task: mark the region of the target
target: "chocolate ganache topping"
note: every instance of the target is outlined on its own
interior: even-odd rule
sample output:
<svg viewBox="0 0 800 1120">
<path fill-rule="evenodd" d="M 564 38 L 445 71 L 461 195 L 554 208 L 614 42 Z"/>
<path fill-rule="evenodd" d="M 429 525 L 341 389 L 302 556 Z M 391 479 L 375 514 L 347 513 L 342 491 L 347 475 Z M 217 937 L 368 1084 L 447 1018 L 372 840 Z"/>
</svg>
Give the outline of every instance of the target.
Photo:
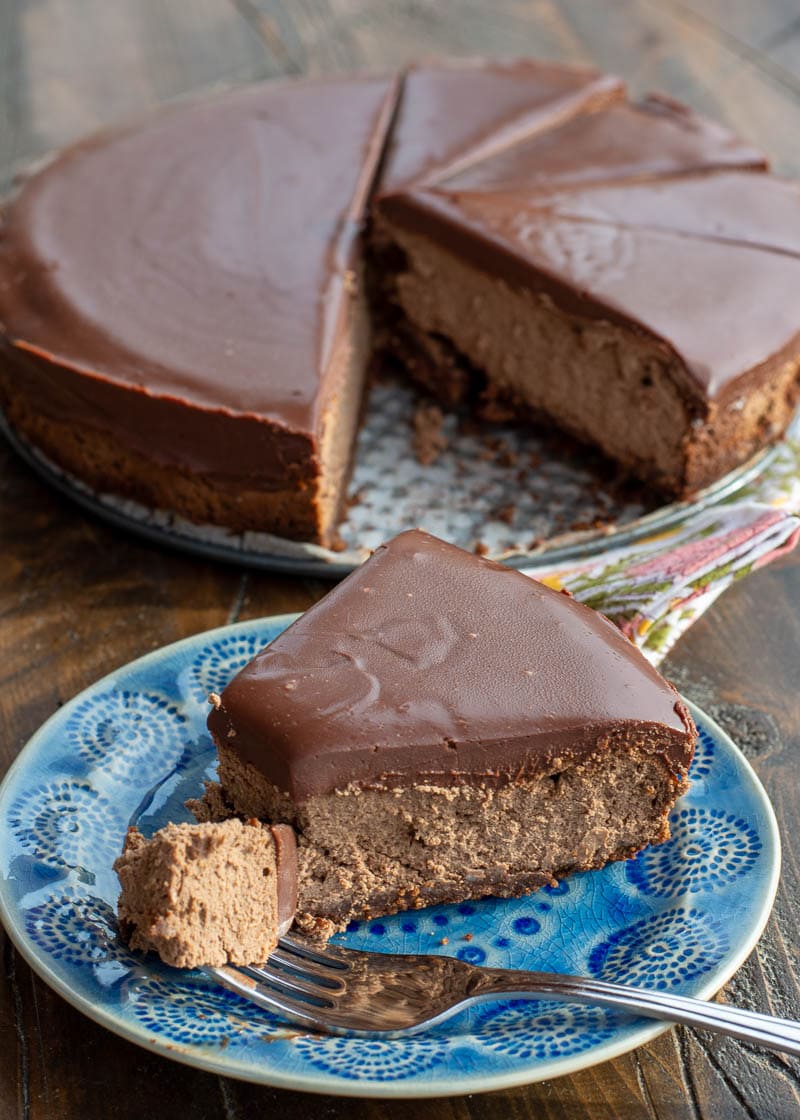
<svg viewBox="0 0 800 1120">
<path fill-rule="evenodd" d="M 725 242 L 800 257 L 800 183 L 776 177 L 732 171 L 709 176 L 655 179 L 642 182 L 598 184 L 586 190 L 574 187 L 537 191 L 535 207 L 557 218 L 590 221 L 649 230 L 703 240 Z"/>
<path fill-rule="evenodd" d="M 409 192 L 382 200 L 382 208 L 398 224 L 428 235 L 507 284 L 545 295 L 563 310 L 578 317 L 626 324 L 662 342 L 665 353 L 673 353 L 686 371 L 684 388 L 699 400 L 718 398 L 729 390 L 735 394 L 744 371 L 765 376 L 796 354 L 800 334 L 796 309 L 784 294 L 800 285 L 800 256 L 718 236 L 674 236 L 667 207 L 661 214 L 661 228 L 639 227 L 632 211 L 627 224 L 585 213 L 572 217 L 573 201 L 560 196 L 557 205 L 548 209 L 548 199 L 527 193 L 453 192 L 437 189 Z M 800 211 L 789 244 L 800 236 Z M 768 207 L 770 191 L 761 196 L 762 212 Z M 578 200 L 589 211 L 591 196 Z"/>
<path fill-rule="evenodd" d="M 445 178 L 546 129 L 555 127 L 563 118 L 625 98 L 625 84 L 616 77 L 588 69 L 527 60 L 495 61 L 488 65 L 485 59 L 466 59 L 443 65 L 439 63 L 413 65 L 404 75 L 402 93 L 381 174 L 380 187 L 384 191 Z"/>
<path fill-rule="evenodd" d="M 653 95 L 637 103 L 619 99 L 573 116 L 557 126 L 526 138 L 459 173 L 442 175 L 439 181 L 454 191 L 535 189 L 540 186 L 576 186 L 623 180 L 628 182 L 672 175 L 689 175 L 730 168 L 764 170 L 767 165 L 764 155 L 742 141 L 728 129 L 663 96 Z"/>
<path fill-rule="evenodd" d="M 678 696 L 628 640 L 603 616 L 519 573 L 466 552 L 417 530 L 396 537 L 277 638 L 232 680 L 208 720 L 214 736 L 297 801 L 350 786 L 470 783 L 546 773 L 643 734 L 653 750 L 664 755 L 675 772 L 686 772 L 695 740 L 692 721 Z"/>
<path fill-rule="evenodd" d="M 357 244 L 367 199 L 397 96 L 395 79 L 364 78 L 265 84 L 156 112 L 148 121 L 74 145 L 25 186 L 0 228 L 0 317 L 9 343 L 43 376 L 52 368 L 42 405 L 101 426 L 117 425 L 126 438 L 151 446 L 156 431 L 166 445 L 169 431 L 185 459 L 212 473 L 247 474 L 269 469 L 270 449 L 255 423 L 262 419 L 291 435 L 315 433 L 326 398 L 325 376 L 348 305 L 348 273 L 358 261 Z M 219 448 L 217 416 L 241 416 L 237 437 Z M 177 403 L 195 406 L 194 417 L 180 419 L 169 408 Z M 128 390 L 124 408 L 112 390 Z M 279 449 L 274 469 L 285 471 Z"/>
<path fill-rule="evenodd" d="M 378 208 L 394 222 L 428 236 L 507 283 L 545 295 L 570 315 L 625 324 L 660 340 L 685 368 L 684 391 L 702 401 L 736 392 L 743 374 L 765 376 L 795 354 L 800 334 L 794 305 L 783 294 L 800 283 L 800 193 L 796 185 L 764 175 L 766 159 L 727 129 L 664 97 L 652 96 L 636 104 L 619 99 L 570 117 L 563 124 L 526 137 L 459 172 L 441 175 L 434 184 L 381 194 Z"/>
</svg>

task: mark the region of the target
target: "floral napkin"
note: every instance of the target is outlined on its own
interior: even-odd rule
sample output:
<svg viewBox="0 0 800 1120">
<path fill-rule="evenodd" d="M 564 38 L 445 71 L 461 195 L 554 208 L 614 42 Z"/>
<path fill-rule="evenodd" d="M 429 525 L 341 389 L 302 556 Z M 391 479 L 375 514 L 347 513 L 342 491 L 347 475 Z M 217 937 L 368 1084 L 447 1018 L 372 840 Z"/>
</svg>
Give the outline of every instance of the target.
<svg viewBox="0 0 800 1120">
<path fill-rule="evenodd" d="M 555 588 L 569 590 L 575 597 L 608 615 L 654 664 L 658 664 L 693 621 L 700 616 L 731 583 L 792 550 L 800 538 L 800 435 L 795 431 L 793 437 L 781 443 L 758 477 L 730 497 L 702 510 L 688 511 L 685 520 L 669 529 L 567 567 L 547 566 L 526 568 L 525 572 Z"/>
</svg>

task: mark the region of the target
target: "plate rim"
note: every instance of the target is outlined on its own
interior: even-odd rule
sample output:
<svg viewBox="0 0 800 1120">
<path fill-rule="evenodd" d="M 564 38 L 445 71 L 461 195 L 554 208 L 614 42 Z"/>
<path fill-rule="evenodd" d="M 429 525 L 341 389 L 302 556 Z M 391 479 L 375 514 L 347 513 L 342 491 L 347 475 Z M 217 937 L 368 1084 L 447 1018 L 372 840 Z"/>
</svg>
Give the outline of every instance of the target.
<svg viewBox="0 0 800 1120">
<path fill-rule="evenodd" d="M 14 451 L 35 475 L 85 512 L 116 529 L 149 542 L 188 555 L 232 565 L 247 571 L 269 571 L 301 577 L 341 580 L 365 561 L 368 551 L 364 549 L 361 559 L 342 560 L 316 544 L 272 537 L 277 543 L 311 550 L 307 555 L 286 553 L 230 544 L 202 536 L 221 527 L 206 524 L 197 526 L 172 511 L 141 506 L 142 515 L 125 509 L 121 503 L 131 501 L 113 493 L 93 490 L 79 478 L 57 464 L 13 427 L 0 407 L 0 431 Z M 800 420 L 799 410 L 780 439 L 756 451 L 748 460 L 688 498 L 674 498 L 624 525 L 559 533 L 546 540 L 542 547 L 527 552 L 514 547 L 491 558 L 509 567 L 531 571 L 597 558 L 607 549 L 632 546 L 654 534 L 674 529 L 693 513 L 719 507 L 766 473 Z M 161 525 L 156 519 L 159 515 L 167 517 L 170 523 Z"/>
<path fill-rule="evenodd" d="M 516 1088 L 587 1069 L 639 1048 L 675 1026 L 658 1020 L 636 1030 L 631 1037 L 607 1041 L 588 1051 L 539 1063 L 534 1067 L 420 1083 L 361 1081 L 332 1083 L 332 1075 L 325 1073 L 289 1073 L 273 1068 L 259 1070 L 223 1052 L 218 1056 L 198 1047 L 165 1041 L 120 1018 L 71 987 L 31 945 L 7 891 L 5 877 L 0 877 L 0 919 L 13 945 L 35 974 L 74 1008 L 115 1035 L 158 1055 L 216 1075 L 271 1087 L 338 1097 L 416 1099 L 454 1096 Z M 695 703 L 685 700 L 695 721 L 704 726 L 732 754 L 747 777 L 763 812 L 765 829 L 773 855 L 758 918 L 729 961 L 713 970 L 693 995 L 708 1001 L 730 980 L 755 948 L 771 915 L 780 879 L 782 853 L 780 834 L 774 808 L 756 771 L 729 735 Z M 85 687 L 50 716 L 24 744 L 0 783 L 0 813 L 16 778 L 41 740 L 46 739 L 52 725 L 80 702 L 86 693 L 113 683 L 120 672 L 139 671 L 202 641 L 206 643 L 261 625 L 290 625 L 302 612 L 287 612 L 225 624 L 169 643 L 121 665 Z"/>
</svg>

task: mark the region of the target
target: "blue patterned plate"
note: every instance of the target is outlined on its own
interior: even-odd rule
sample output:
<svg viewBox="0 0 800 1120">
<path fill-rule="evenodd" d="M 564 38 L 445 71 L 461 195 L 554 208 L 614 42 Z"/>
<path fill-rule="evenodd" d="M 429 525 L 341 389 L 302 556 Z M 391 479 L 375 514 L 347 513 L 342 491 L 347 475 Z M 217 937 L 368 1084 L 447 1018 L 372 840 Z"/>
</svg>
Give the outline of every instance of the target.
<svg viewBox="0 0 800 1120">
<path fill-rule="evenodd" d="M 565 1074 L 633 1049 L 666 1028 L 658 1024 L 600 1008 L 543 1002 L 505 1001 L 481 1005 L 421 1037 L 386 1041 L 303 1036 L 193 972 L 176 971 L 126 949 L 117 936 L 114 912 L 118 886 L 111 867 L 130 821 L 149 833 L 169 821 L 189 819 L 182 802 L 200 791 L 202 777 L 213 774 L 214 752 L 205 728 L 206 699 L 292 620 L 283 616 L 213 630 L 159 650 L 109 675 L 59 710 L 29 742 L 0 789 L 0 915 L 17 947 L 42 979 L 87 1015 L 121 1035 L 172 1058 L 222 1074 L 286 1088 L 347 1095 L 413 1097 L 492 1090 Z M 448 953 L 476 963 L 582 973 L 705 997 L 717 991 L 750 953 L 769 915 L 779 872 L 779 842 L 774 814 L 759 781 L 736 747 L 702 712 L 693 711 L 701 731 L 691 790 L 673 812 L 671 842 L 598 872 L 581 874 L 521 900 L 495 900 L 417 911 L 354 926 L 343 938 L 346 944 L 378 950 Z"/>
</svg>

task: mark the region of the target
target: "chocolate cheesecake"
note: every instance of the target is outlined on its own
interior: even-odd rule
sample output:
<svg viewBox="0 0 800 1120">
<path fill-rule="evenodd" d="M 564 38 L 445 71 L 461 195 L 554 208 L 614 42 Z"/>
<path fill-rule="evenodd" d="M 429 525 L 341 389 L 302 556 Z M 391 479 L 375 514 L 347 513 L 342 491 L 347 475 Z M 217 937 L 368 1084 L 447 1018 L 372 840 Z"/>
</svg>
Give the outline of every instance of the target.
<svg viewBox="0 0 800 1120">
<path fill-rule="evenodd" d="M 447 406 L 469 400 L 490 419 L 542 418 L 596 446 L 637 476 L 676 496 L 687 496 L 725 474 L 786 429 L 800 394 L 800 329 L 792 295 L 800 278 L 800 188 L 762 173 L 763 159 L 725 130 L 666 99 L 651 98 L 639 104 L 618 102 L 588 111 L 436 183 L 383 194 L 377 198 L 374 241 L 379 259 L 397 262 L 383 273 L 383 297 L 392 350 L 404 352 L 410 373 Z"/>
<path fill-rule="evenodd" d="M 397 536 L 286 630 L 235 677 L 216 701 L 208 721 L 219 755 L 219 780 L 196 809 L 201 817 L 216 819 L 234 814 L 293 825 L 298 837 L 298 926 L 326 936 L 349 921 L 421 906 L 489 895 L 514 896 L 551 883 L 576 870 L 601 867 L 669 837 L 668 812 L 685 786 L 697 732 L 682 701 L 636 649 L 605 617 L 515 571 L 456 548 L 418 530 Z"/>
<path fill-rule="evenodd" d="M 121 933 L 132 949 L 157 952 L 164 962 L 175 967 L 219 966 L 229 963 L 244 965 L 264 962 L 294 919 L 297 889 L 297 860 L 293 829 L 231 819 L 219 823 L 169 824 L 147 840 L 135 827 L 128 830 L 123 852 L 114 864 L 122 886 L 118 906 Z"/>
<path fill-rule="evenodd" d="M 325 540 L 336 523 L 349 469 L 369 351 L 369 325 L 361 275 L 360 229 L 396 97 L 395 80 L 367 79 L 267 84 L 157 113 L 144 123 L 73 146 L 25 185 L 0 227 L 0 321 L 4 343 L 0 363 L 0 393 L 10 423 L 48 456 L 99 491 L 118 493 L 203 523 L 260 529 L 291 538 Z"/>
<path fill-rule="evenodd" d="M 795 186 L 767 175 L 765 157 L 730 131 L 663 97 L 630 103 L 619 79 L 553 63 L 474 61 L 414 66 L 399 77 L 270 83 L 161 111 L 138 123 L 76 144 L 29 179 L 6 207 L 0 225 L 0 402 L 11 425 L 36 448 L 96 491 L 122 495 L 201 523 L 330 544 L 342 508 L 368 363 L 389 359 L 450 407 L 471 407 L 486 418 L 545 421 L 580 437 L 669 494 L 690 495 L 783 434 L 800 392 L 800 316 L 793 296 L 800 267 L 800 197 Z"/>
</svg>

